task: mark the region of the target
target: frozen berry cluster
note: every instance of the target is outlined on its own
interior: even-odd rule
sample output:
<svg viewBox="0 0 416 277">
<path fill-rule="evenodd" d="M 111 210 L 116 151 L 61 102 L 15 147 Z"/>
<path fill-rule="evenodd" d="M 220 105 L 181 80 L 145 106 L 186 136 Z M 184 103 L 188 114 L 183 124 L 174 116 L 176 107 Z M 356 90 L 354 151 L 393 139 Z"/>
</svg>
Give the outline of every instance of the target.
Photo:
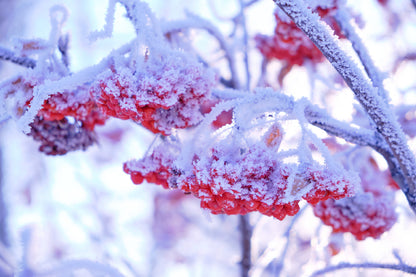
<svg viewBox="0 0 416 277">
<path fill-rule="evenodd" d="M 269 60 L 275 59 L 285 61 L 289 66 L 298 65 L 303 65 L 305 61 L 309 61 L 313 63 L 319 63 L 325 58 L 321 52 L 301 29 L 298 28 L 294 22 L 293 22 L 278 10 L 275 11 L 276 25 L 273 36 L 259 35 L 255 36 L 257 47 L 265 58 Z M 338 7 L 338 1 L 320 1 L 324 3 L 314 3 L 312 0 L 310 4 L 313 11 L 319 14 L 322 19 L 333 29 L 336 35 L 342 37 L 341 31 L 339 26 L 334 18 L 334 15 Z"/>
<path fill-rule="evenodd" d="M 275 158 L 260 147 L 253 147 L 249 149 L 236 149 L 236 153 L 224 153 L 224 149 L 213 148 L 211 157 L 203 159 L 195 158 L 193 165 L 193 170 L 192 174 L 179 177 L 177 181 L 179 188 L 188 193 L 191 193 L 201 200 L 201 207 L 208 209 L 214 214 L 245 214 L 249 212 L 258 211 L 266 215 L 275 217 L 281 220 L 287 215 L 295 215 L 299 210 L 298 200 L 285 201 L 285 196 L 288 185 L 287 180 L 291 171 L 289 167 L 281 166 Z"/>
<path fill-rule="evenodd" d="M 381 171 L 375 161 L 370 155 L 366 157 L 359 157 L 362 161 L 359 163 L 360 167 L 359 171 L 361 179 L 362 192 L 355 195 L 355 196 L 339 200 L 331 199 L 317 203 L 314 207 L 314 214 L 318 217 L 327 225 L 332 226 L 334 232 L 351 232 L 358 240 L 362 240 L 368 237 L 378 238 L 392 227 L 398 218 L 395 212 L 394 191 L 397 190 L 397 185 L 393 180 L 388 171 Z"/>
<path fill-rule="evenodd" d="M 283 164 L 269 147 L 264 144 L 257 144 L 247 148 L 238 148 L 232 146 L 228 149 L 223 145 L 213 148 L 210 156 L 202 158 L 194 157 L 192 172 L 183 174 L 175 180 L 177 186 L 187 193 L 191 193 L 201 200 L 201 207 L 209 209 L 213 214 L 245 214 L 249 212 L 257 211 L 265 215 L 272 216 L 280 220 L 284 219 L 286 215 L 292 216 L 299 211 L 299 200 L 304 199 L 312 204 L 330 198 L 338 199 L 352 195 L 356 180 L 342 174 L 330 174 L 330 171 L 319 166 L 309 170 L 300 170 L 297 164 Z"/>
<path fill-rule="evenodd" d="M 36 117 L 30 125 L 31 129 L 28 135 L 41 142 L 40 151 L 48 155 L 63 155 L 70 151 L 74 151 L 80 149 L 84 150 L 96 141 L 94 130 L 96 125 L 103 125 L 108 117 L 100 111 L 98 107 L 91 98 L 88 89 L 81 87 L 73 91 L 64 91 L 53 94 L 43 102 L 42 107 L 38 112 Z M 14 113 L 16 117 L 20 117 L 33 104 L 34 98 L 34 88 L 44 82 L 41 77 L 19 76 L 10 81 L 2 88 L 6 93 L 6 97 L 12 95 L 19 99 L 8 107 Z"/>
<path fill-rule="evenodd" d="M 93 131 L 96 125 L 103 125 L 108 118 L 108 116 L 102 113 L 96 104 L 89 95 L 88 90 L 81 88 L 75 91 L 58 93 L 51 96 L 45 101 L 38 115 L 44 118 L 44 120 L 61 120 L 66 117 L 70 116 L 81 122 L 83 127 L 88 130 Z"/>
<path fill-rule="evenodd" d="M 141 124 L 152 132 L 167 135 L 171 134 L 173 128 L 186 128 L 200 122 L 203 117 L 200 108 L 201 104 L 209 98 L 211 88 L 215 85 L 215 75 L 194 60 L 179 53 L 173 52 L 168 55 L 158 58 L 150 58 L 145 61 L 142 70 L 134 71 L 127 66 L 115 69 L 98 77 L 99 81 L 91 88 L 90 93 L 104 112 L 111 116 L 123 119 L 130 119 Z"/>
<path fill-rule="evenodd" d="M 361 240 L 365 239 L 369 237 L 375 238 L 379 238 L 383 233 L 387 231 L 393 226 L 397 219 L 397 215 L 394 210 L 394 199 L 393 199 L 387 195 L 376 196 L 370 192 L 366 192 L 353 197 L 336 200 L 330 199 L 319 203 L 314 206 L 314 214 L 322 220 L 324 224 L 332 226 L 334 232 L 349 232 L 354 235 L 356 239 Z"/>
<path fill-rule="evenodd" d="M 101 112 L 89 96 L 88 91 L 84 89 L 80 89 L 76 91 L 58 93 L 49 97 L 44 103 L 41 110 L 38 113 L 34 121 L 30 125 L 32 130 L 28 135 L 41 142 L 40 151 L 48 155 L 63 155 L 70 151 L 83 150 L 92 145 L 96 142 L 96 136 L 94 131 L 95 125 L 103 125 L 108 117 Z M 26 104 L 30 106 L 30 100 Z"/>
<path fill-rule="evenodd" d="M 30 123 L 31 129 L 29 134 L 35 141 L 39 141 L 41 145 L 38 150 L 48 155 L 63 155 L 71 151 L 84 150 L 96 142 L 95 133 L 82 127 L 82 123 L 77 120 L 71 122 L 66 118 L 58 120 L 46 120 L 40 116 L 36 116 L 34 122 Z"/>
<path fill-rule="evenodd" d="M 84 128 L 92 131 L 96 125 L 103 125 L 108 118 L 108 116 L 102 113 L 96 104 L 89 95 L 88 90 L 80 88 L 79 90 L 54 94 L 47 99 L 44 103 L 41 109 L 37 115 L 42 117 L 46 120 L 60 120 L 68 116 L 72 117 L 81 122 Z"/>
<path fill-rule="evenodd" d="M 172 150 L 165 145 L 161 144 L 153 150 L 151 155 L 139 160 L 131 160 L 123 164 L 123 169 L 125 173 L 130 174 L 132 180 L 134 184 L 142 184 L 145 180 L 149 183 L 157 184 L 162 186 L 165 188 L 169 188 L 169 180 L 172 176 L 171 170 L 175 157 L 172 153 Z"/>
</svg>

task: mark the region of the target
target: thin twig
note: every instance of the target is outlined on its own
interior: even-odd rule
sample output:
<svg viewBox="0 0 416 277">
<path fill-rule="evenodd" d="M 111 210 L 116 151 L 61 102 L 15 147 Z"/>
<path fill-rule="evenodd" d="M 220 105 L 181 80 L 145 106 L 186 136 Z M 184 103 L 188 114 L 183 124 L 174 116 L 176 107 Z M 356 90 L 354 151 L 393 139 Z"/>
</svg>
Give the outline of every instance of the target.
<svg viewBox="0 0 416 277">
<path fill-rule="evenodd" d="M 225 57 L 227 61 L 231 76 L 231 83 L 230 87 L 239 88 L 239 83 L 234 52 L 232 50 L 229 46 L 226 40 L 220 31 L 213 25 L 207 20 L 197 16 L 193 14 L 188 13 L 187 16 L 189 17 L 187 20 L 171 22 L 162 26 L 162 32 L 165 34 L 172 32 L 176 32 L 185 29 L 199 29 L 204 30 L 207 32 L 217 40 L 221 49 L 224 51 Z"/>
<path fill-rule="evenodd" d="M 0 59 L 12 62 L 13 63 L 29 68 L 35 68 L 36 66 L 36 61 L 30 58 L 26 57 L 18 57 L 14 52 L 10 50 L 0 46 Z"/>
<path fill-rule="evenodd" d="M 241 276 L 244 277 L 248 277 L 251 266 L 251 246 L 252 228 L 249 221 L 249 215 L 241 215 L 240 214 L 239 219 L 241 238 L 241 249 L 242 253 L 241 266 Z"/>
<path fill-rule="evenodd" d="M 61 35 L 58 41 L 58 50 L 59 50 L 61 54 L 61 58 L 62 62 L 66 67 L 67 69 L 69 66 L 69 55 L 68 57 L 69 40 L 70 38 L 68 34 L 66 34 L 62 36 Z"/>
<path fill-rule="evenodd" d="M 243 1 L 244 0 L 240 0 L 240 12 L 239 16 L 240 22 L 243 32 L 243 50 L 244 60 L 246 79 L 246 88 L 248 91 L 250 87 L 251 77 L 249 65 L 248 44 L 248 35 L 246 23 L 246 20 L 244 12 L 245 7 Z"/>
</svg>

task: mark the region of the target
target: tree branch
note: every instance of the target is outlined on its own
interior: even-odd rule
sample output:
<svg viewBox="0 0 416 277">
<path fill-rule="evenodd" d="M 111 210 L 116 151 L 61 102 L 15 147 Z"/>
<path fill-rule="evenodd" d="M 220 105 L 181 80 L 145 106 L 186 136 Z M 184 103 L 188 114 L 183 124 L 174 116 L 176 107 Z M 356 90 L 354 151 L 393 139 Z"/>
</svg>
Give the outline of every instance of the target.
<svg viewBox="0 0 416 277">
<path fill-rule="evenodd" d="M 408 187 L 402 188 L 412 209 L 416 214 L 416 160 L 409 148 L 404 134 L 387 103 L 378 95 L 377 91 L 352 60 L 341 48 L 338 43 L 336 37 L 332 35 L 327 27 L 321 21 L 317 15 L 312 13 L 300 0 L 273 0 L 315 44 L 339 73 L 354 93 L 357 98 L 375 124 L 377 130 L 387 142 L 403 173 Z"/>
<path fill-rule="evenodd" d="M 379 89 L 380 96 L 384 98 L 384 99 L 388 99 L 388 94 L 383 85 L 383 79 L 382 75 L 378 69 L 375 65 L 367 49 L 355 29 L 351 24 L 352 19 L 347 12 L 345 8 L 339 8 L 335 17 L 335 18 L 342 31 L 343 31 L 348 39 L 352 44 L 353 48 L 357 54 L 368 76 L 376 87 Z"/>
<path fill-rule="evenodd" d="M 0 59 L 12 62 L 13 63 L 29 68 L 35 68 L 36 65 L 36 61 L 30 58 L 26 57 L 19 57 L 12 51 L 0 46 Z"/>
</svg>

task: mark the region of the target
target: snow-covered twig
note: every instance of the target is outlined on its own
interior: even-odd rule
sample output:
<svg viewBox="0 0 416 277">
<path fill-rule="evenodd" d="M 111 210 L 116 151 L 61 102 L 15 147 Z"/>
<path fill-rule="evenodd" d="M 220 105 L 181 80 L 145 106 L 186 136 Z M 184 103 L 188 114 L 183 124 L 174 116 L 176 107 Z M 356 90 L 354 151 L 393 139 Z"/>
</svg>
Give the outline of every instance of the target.
<svg viewBox="0 0 416 277">
<path fill-rule="evenodd" d="M 244 0 L 240 0 L 240 12 L 239 17 L 241 26 L 243 30 L 243 50 L 244 60 L 246 79 L 246 84 L 245 88 L 249 91 L 251 79 L 251 75 L 249 65 L 249 57 L 248 52 L 249 54 L 248 47 L 248 35 L 246 22 L 245 13 L 244 15 L 245 7 L 243 1 Z"/>
<path fill-rule="evenodd" d="M 377 87 L 381 97 L 388 100 L 388 94 L 383 85 L 383 81 L 384 79 L 381 73 L 375 65 L 368 51 L 360 37 L 357 33 L 354 27 L 351 23 L 352 19 L 353 20 L 344 7 L 337 10 L 335 18 L 337 22 L 348 39 L 351 43 L 360 60 L 363 65 L 366 72 L 368 76 L 372 81 L 374 86 Z"/>
<path fill-rule="evenodd" d="M 91 41 L 96 40 L 99 38 L 104 38 L 111 37 L 114 28 L 114 24 L 115 6 L 117 1 L 115 0 L 109 0 L 109 2 L 105 18 L 105 24 L 102 30 L 99 31 L 95 31 L 90 34 L 90 39 Z"/>
<path fill-rule="evenodd" d="M 317 14 L 313 14 L 311 10 L 306 7 L 303 1 L 297 0 L 273 0 L 315 44 L 339 73 L 354 93 L 356 97 L 375 124 L 377 131 L 381 134 L 388 144 L 402 171 L 406 184 L 400 184 L 402 189 L 405 194 L 412 209 L 416 214 L 416 160 L 409 148 L 404 134 L 393 114 L 392 110 L 378 94 L 378 89 L 372 86 L 370 82 L 349 56 L 342 50 L 335 36 L 331 32 L 329 28 L 322 22 Z"/>
<path fill-rule="evenodd" d="M 36 61 L 30 58 L 26 57 L 19 57 L 12 51 L 0 46 L 0 59 L 12 62 L 13 63 L 29 68 L 34 68 L 36 65 Z"/>
<path fill-rule="evenodd" d="M 200 29 L 204 30 L 214 37 L 218 42 L 221 48 L 224 52 L 226 60 L 228 61 L 231 78 L 231 87 L 235 88 L 239 88 L 239 83 L 237 75 L 235 56 L 233 51 L 226 41 L 223 35 L 211 22 L 191 13 L 187 13 L 188 19 L 186 20 L 180 20 L 167 23 L 162 25 L 162 32 L 165 34 L 172 32 L 176 32 L 185 29 Z"/>
<path fill-rule="evenodd" d="M 416 275 L 416 267 L 409 266 L 404 264 L 393 264 L 371 263 L 363 263 L 359 264 L 349 263 L 342 263 L 335 265 L 326 267 L 326 268 L 319 270 L 313 273 L 311 276 L 312 277 L 323 275 L 332 272 L 344 269 L 387 269 L 399 271 L 407 273 Z"/>
</svg>

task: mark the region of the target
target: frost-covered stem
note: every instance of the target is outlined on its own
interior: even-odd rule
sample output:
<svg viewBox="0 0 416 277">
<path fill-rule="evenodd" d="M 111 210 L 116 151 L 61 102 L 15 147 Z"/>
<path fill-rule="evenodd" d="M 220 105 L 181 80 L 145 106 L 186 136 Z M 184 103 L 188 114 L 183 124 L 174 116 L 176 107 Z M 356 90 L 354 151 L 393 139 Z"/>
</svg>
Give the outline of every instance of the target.
<svg viewBox="0 0 416 277">
<path fill-rule="evenodd" d="M 180 21 L 172 22 L 168 24 L 162 26 L 162 30 L 165 35 L 170 32 L 181 31 L 181 29 L 201 29 L 207 32 L 216 39 L 219 44 L 220 48 L 224 51 L 225 57 L 228 63 L 229 68 L 231 77 L 231 83 L 229 87 L 238 88 L 239 86 L 239 81 L 238 81 L 236 64 L 234 52 L 229 46 L 226 40 L 221 32 L 213 25 L 208 21 L 193 14 L 188 13 L 189 20 Z"/>
<path fill-rule="evenodd" d="M 360 129 L 348 125 L 331 118 L 321 110 L 311 105 L 305 109 L 305 116 L 309 123 L 325 131 L 329 134 L 343 139 L 351 143 L 362 146 L 368 146 L 372 148 L 383 156 L 387 162 L 392 176 L 397 183 L 402 188 L 403 192 L 408 190 L 408 184 L 404 174 L 400 167 L 400 165 L 388 145 L 380 134 L 374 131 L 365 129 L 361 127 Z"/>
<path fill-rule="evenodd" d="M 239 17 L 241 21 L 241 26 L 243 30 L 243 47 L 244 63 L 245 67 L 246 83 L 246 88 L 248 91 L 250 87 L 251 77 L 249 65 L 248 44 L 248 35 L 246 23 L 246 20 L 244 12 L 245 7 L 243 1 L 244 0 L 240 0 L 240 12 Z"/>
<path fill-rule="evenodd" d="M 60 37 L 58 41 L 58 48 L 61 54 L 61 59 L 63 64 L 68 68 L 69 66 L 69 58 L 68 54 L 69 42 L 69 35 L 67 34 Z"/>
<path fill-rule="evenodd" d="M 342 138 L 348 142 L 358 145 L 363 146 L 369 146 L 373 148 L 377 151 L 390 151 L 390 150 L 384 140 L 374 131 L 366 129 L 362 127 L 361 128 L 353 127 L 343 122 L 338 121 L 332 118 L 324 111 L 312 105 L 310 105 L 305 108 L 305 116 L 309 123 L 327 132 L 328 134 Z"/>
<path fill-rule="evenodd" d="M 337 10 L 335 18 L 342 31 L 343 31 L 348 39 L 351 43 L 353 48 L 357 54 L 368 76 L 372 81 L 374 86 L 378 88 L 380 96 L 384 98 L 384 99 L 388 99 L 388 94 L 383 85 L 383 78 L 381 73 L 375 65 L 367 49 L 362 40 L 351 23 L 352 19 L 344 7 Z"/>
<path fill-rule="evenodd" d="M 244 277 L 248 277 L 251 266 L 251 244 L 252 232 L 252 228 L 249 222 L 249 216 L 247 215 L 239 215 L 239 219 L 241 238 L 241 249 L 242 253 L 241 264 L 241 276 Z"/>
<path fill-rule="evenodd" d="M 320 21 L 319 17 L 306 7 L 302 1 L 298 0 L 273 0 L 315 44 L 339 73 L 354 93 L 357 98 L 375 124 L 378 132 L 381 134 L 388 144 L 398 162 L 409 187 L 403 190 L 413 211 L 416 213 L 416 160 L 409 148 L 404 134 L 387 103 L 378 95 L 377 91 L 349 56 L 342 50 L 337 41 L 336 37 L 332 35 L 327 27 Z"/>
<path fill-rule="evenodd" d="M 36 65 L 36 61 L 30 58 L 26 57 L 19 57 L 12 51 L 0 46 L 0 59 L 12 62 L 19 65 L 29 68 L 34 68 Z"/>
<path fill-rule="evenodd" d="M 393 264 L 371 263 L 364 263 L 360 264 L 346 263 L 342 263 L 333 266 L 329 266 L 321 270 L 315 272 L 310 276 L 313 277 L 318 276 L 339 270 L 344 269 L 387 269 L 399 271 L 407 273 L 416 275 L 416 267 L 409 266 L 404 264 Z"/>
</svg>

